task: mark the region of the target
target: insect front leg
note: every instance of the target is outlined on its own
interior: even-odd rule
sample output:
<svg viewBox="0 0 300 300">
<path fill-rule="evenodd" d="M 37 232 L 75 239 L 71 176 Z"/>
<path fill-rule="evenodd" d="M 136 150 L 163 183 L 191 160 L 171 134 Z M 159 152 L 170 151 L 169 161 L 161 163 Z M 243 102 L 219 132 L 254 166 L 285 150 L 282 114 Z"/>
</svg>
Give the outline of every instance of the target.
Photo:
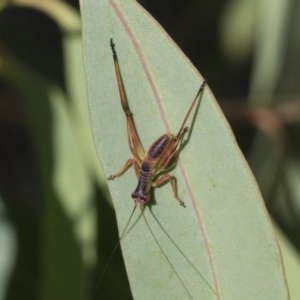
<svg viewBox="0 0 300 300">
<path fill-rule="evenodd" d="M 175 181 L 174 177 L 173 177 L 168 173 L 161 175 L 158 179 L 153 182 L 152 185 L 153 187 L 157 187 L 161 185 L 167 181 L 171 184 L 172 191 L 175 199 L 179 202 L 180 205 L 185 207 L 185 206 L 184 202 L 180 199 L 178 195 Z"/>
<path fill-rule="evenodd" d="M 112 180 L 116 178 L 117 177 L 122 176 L 125 171 L 131 166 L 133 166 L 135 173 L 138 178 L 139 174 L 139 170 L 140 168 L 136 160 L 132 158 L 131 158 L 129 159 L 128 159 L 122 168 L 116 173 L 111 175 L 106 179 L 111 180 Z"/>
</svg>

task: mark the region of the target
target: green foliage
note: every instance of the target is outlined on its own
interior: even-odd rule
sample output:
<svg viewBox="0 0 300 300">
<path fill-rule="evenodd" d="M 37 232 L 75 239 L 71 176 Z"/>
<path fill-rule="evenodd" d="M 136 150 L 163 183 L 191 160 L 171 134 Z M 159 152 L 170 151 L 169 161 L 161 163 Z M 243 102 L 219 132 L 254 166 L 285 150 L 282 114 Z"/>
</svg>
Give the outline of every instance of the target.
<svg viewBox="0 0 300 300">
<path fill-rule="evenodd" d="M 106 269 L 106 263 L 118 239 L 114 214 L 121 234 L 134 207 L 130 195 L 137 182 L 133 170 L 129 170 L 121 177 L 107 184 L 106 177 L 119 169 L 131 155 L 127 142 L 125 117 L 121 108 L 109 41 L 114 38 L 128 100 L 140 138 L 145 148 L 158 137 L 167 131 L 176 134 L 191 102 L 203 81 L 198 72 L 156 21 L 133 0 L 102 0 L 98 1 L 81 1 L 83 52 L 79 13 L 62 2 L 35 2 L 33 12 L 45 13 L 58 28 L 63 56 L 64 72 L 61 78 L 55 75 L 58 61 L 48 49 L 34 49 L 24 47 L 28 36 L 8 34 L 13 42 L 1 41 L 0 56 L 0 75 L 3 83 L 22 99 L 22 108 L 30 134 L 36 171 L 39 209 L 36 215 L 30 210 L 24 210 L 22 205 L 27 199 L 20 186 L 16 185 L 16 194 L 2 193 L 1 200 L 0 243 L 0 299 L 79 299 L 263 299 L 289 299 L 280 252 L 269 217 L 254 179 L 238 147 L 231 131 L 208 85 L 197 108 L 188 122 L 189 132 L 181 150 L 178 165 L 170 172 L 175 176 L 179 195 L 187 207 L 182 209 L 174 199 L 168 184 L 153 190 L 150 203 L 143 212 L 155 238 L 151 234 L 139 209 L 135 213 L 128 231 L 121 242 L 128 280 L 118 249 Z M 13 30 L 15 22 L 7 15 L 10 10 L 18 16 L 20 7 L 11 7 L 0 14 L 1 28 Z M 249 15 L 247 30 L 254 24 Z M 242 48 L 244 56 L 251 42 Z M 40 66 L 44 55 L 46 68 Z M 7 247 L 1 247 L 2 239 Z"/>
<path fill-rule="evenodd" d="M 200 299 L 253 299 L 259 296 L 263 299 L 285 299 L 287 295 L 278 246 L 267 214 L 257 187 L 225 121 L 210 91 L 206 88 L 193 123 L 190 128 L 190 137 L 181 153 L 177 168 L 172 172 L 177 179 L 179 195 L 187 202 L 187 208 L 183 209 L 174 201 L 169 187 L 165 186 L 154 191 L 152 206 L 145 208 L 145 216 L 165 253 L 172 264 L 172 269 L 156 244 L 142 218 L 137 214 L 133 222 L 133 227 L 121 243 L 132 292 L 137 300 L 151 294 L 154 299 Z M 170 129 L 176 133 L 192 99 L 203 80 L 184 56 L 152 19 L 132 1 L 104 1 L 97 5 L 82 1 L 84 41 L 84 51 L 92 126 L 95 143 L 105 174 L 109 175 L 119 169 L 130 155 L 126 139 L 125 118 L 121 109 L 108 39 L 113 38 L 118 52 L 125 88 L 142 142 L 147 145 L 162 133 Z M 128 196 L 137 182 L 132 171 L 128 171 L 125 175 L 109 184 L 120 230 L 125 226 L 133 206 Z"/>
</svg>

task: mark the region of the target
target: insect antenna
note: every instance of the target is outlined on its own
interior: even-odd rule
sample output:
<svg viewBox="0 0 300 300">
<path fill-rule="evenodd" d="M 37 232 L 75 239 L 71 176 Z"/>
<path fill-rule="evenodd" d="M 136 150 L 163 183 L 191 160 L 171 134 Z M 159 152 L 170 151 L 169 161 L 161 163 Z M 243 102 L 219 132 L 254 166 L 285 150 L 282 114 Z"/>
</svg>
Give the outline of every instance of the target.
<svg viewBox="0 0 300 300">
<path fill-rule="evenodd" d="M 148 227 L 149 231 L 155 242 L 161 251 L 161 252 L 170 266 L 173 271 L 176 275 L 178 279 L 182 285 L 186 292 L 189 296 L 190 299 L 192 299 L 192 297 L 182 279 L 179 274 L 175 269 L 172 263 L 165 253 L 157 239 L 154 234 L 153 231 L 150 226 L 144 214 L 144 210 L 142 205 L 141 208 L 141 213 L 143 217 L 147 227 Z"/>
<path fill-rule="evenodd" d="M 164 233 L 180 254 L 181 254 L 191 267 L 202 279 L 207 285 L 212 292 L 217 296 L 218 296 L 216 292 L 212 286 L 208 281 L 194 265 L 189 258 L 180 248 L 174 241 L 170 235 L 163 226 L 156 216 L 151 212 L 152 217 L 153 217 L 158 225 Z"/>
<path fill-rule="evenodd" d="M 121 241 L 124 237 L 131 221 L 137 206 L 137 203 L 135 203 L 135 204 L 128 220 L 124 228 L 122 233 L 121 233 L 120 237 L 116 243 L 107 260 L 96 282 L 94 294 L 96 295 L 98 291 L 98 288 L 101 283 L 106 272 L 110 264 L 115 253 L 119 246 Z"/>
</svg>

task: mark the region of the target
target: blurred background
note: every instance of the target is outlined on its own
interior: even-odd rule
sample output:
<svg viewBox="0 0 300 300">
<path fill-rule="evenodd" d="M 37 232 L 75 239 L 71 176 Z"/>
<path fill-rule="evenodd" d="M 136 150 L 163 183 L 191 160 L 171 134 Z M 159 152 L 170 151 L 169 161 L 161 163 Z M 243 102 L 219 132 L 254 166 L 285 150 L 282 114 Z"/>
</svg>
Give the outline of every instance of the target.
<svg viewBox="0 0 300 300">
<path fill-rule="evenodd" d="M 74 0 L 64 1 L 15 0 L 0 2 L 0 225 L 0 299 L 93 299 L 98 273 L 118 239 L 113 210 L 109 204 L 109 196 L 98 164 L 90 131 L 82 56 L 79 2 Z M 283 252 L 292 299 L 299 299 L 300 292 L 297 282 L 299 276 L 300 228 L 300 162 L 299 158 L 300 140 L 300 58 L 300 2 L 296 0 L 283 1 L 277 0 L 186 0 L 140 0 L 140 4 L 153 15 L 206 78 L 234 132 L 237 140 L 256 178 L 263 195 L 267 208 L 277 228 Z M 131 299 L 127 282 L 118 275 L 112 282 L 120 282 L 118 291 L 124 299 Z M 119 253 L 114 259 L 110 268 L 120 274 L 121 257 Z"/>
</svg>

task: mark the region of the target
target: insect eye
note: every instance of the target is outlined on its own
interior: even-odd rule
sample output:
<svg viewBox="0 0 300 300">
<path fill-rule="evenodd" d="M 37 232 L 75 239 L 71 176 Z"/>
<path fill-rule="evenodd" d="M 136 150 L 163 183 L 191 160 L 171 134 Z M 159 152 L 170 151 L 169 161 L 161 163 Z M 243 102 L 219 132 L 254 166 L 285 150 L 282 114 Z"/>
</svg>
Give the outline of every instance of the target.
<svg viewBox="0 0 300 300">
<path fill-rule="evenodd" d="M 138 198 L 138 194 L 135 192 L 134 191 L 131 195 L 132 199 L 137 199 Z"/>
<path fill-rule="evenodd" d="M 140 202 L 143 204 L 145 204 L 150 201 L 150 196 L 151 195 L 147 194 L 140 197 Z"/>
</svg>

